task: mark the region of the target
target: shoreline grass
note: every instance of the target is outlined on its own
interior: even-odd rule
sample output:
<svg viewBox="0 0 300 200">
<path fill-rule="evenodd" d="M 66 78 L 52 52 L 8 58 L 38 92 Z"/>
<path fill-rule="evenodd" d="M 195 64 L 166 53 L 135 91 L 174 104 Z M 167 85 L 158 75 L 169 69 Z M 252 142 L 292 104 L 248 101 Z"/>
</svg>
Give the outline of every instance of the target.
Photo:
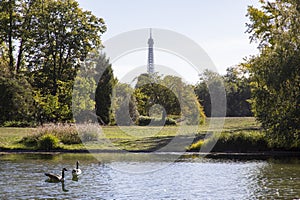
<svg viewBox="0 0 300 200">
<path fill-rule="evenodd" d="M 87 149 L 92 150 L 115 151 L 126 150 L 124 151 L 149 152 L 154 151 L 162 148 L 169 144 L 175 136 L 181 141 L 169 150 L 175 151 L 185 149 L 189 151 L 198 151 L 201 147 L 210 141 L 203 141 L 206 134 L 214 134 L 222 132 L 218 142 L 214 151 L 225 152 L 231 151 L 244 152 L 248 152 L 247 150 L 255 151 L 268 150 L 265 146 L 262 133 L 260 129 L 260 124 L 256 122 L 254 118 L 250 117 L 244 118 L 225 118 L 225 122 L 223 127 L 216 126 L 212 126 L 214 120 L 219 120 L 207 118 L 206 124 L 199 126 L 176 126 L 154 127 L 141 127 L 137 126 L 131 127 L 105 126 L 75 127 L 75 125 L 51 125 L 43 127 L 33 128 L 0 128 L 0 149 L 11 150 L 15 149 L 24 150 L 39 150 L 38 145 L 39 138 L 43 135 L 51 133 L 59 140 L 59 144 L 56 146 L 56 150 L 66 150 L 83 151 Z M 239 142 L 245 149 L 235 148 Z M 225 146 L 226 142 L 234 144 L 229 148 Z M 80 130 L 78 134 L 76 127 Z M 258 143 L 261 147 L 257 146 Z"/>
</svg>

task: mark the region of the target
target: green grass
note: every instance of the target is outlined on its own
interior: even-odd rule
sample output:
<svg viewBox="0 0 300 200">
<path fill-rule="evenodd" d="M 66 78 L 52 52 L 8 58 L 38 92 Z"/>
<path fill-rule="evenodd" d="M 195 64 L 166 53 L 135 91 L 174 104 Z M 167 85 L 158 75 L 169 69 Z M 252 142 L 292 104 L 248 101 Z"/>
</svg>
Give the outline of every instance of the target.
<svg viewBox="0 0 300 200">
<path fill-rule="evenodd" d="M 217 133 L 206 139 L 201 139 L 192 144 L 187 149 L 193 151 L 198 151 L 200 150 L 204 152 L 210 151 L 215 152 L 233 152 L 242 153 L 255 152 L 271 150 L 265 135 L 264 132 L 257 130 L 251 130 L 247 131 L 236 131 Z"/>
<path fill-rule="evenodd" d="M 224 127 L 217 124 L 221 120 L 217 118 L 213 119 L 207 119 L 206 125 L 196 126 L 187 126 L 183 125 L 160 127 L 126 127 L 108 126 L 89 129 L 83 126 L 78 136 L 82 138 L 84 133 L 89 135 L 92 131 L 94 136 L 97 135 L 97 139 L 86 140 L 83 144 L 78 141 L 77 135 L 74 135 L 74 130 L 75 126 L 60 126 L 57 131 L 55 127 L 47 128 L 0 128 L 0 148 L 13 149 L 36 149 L 34 146 L 26 145 L 23 138 L 37 138 L 41 135 L 51 132 L 60 140 L 59 148 L 70 150 L 94 149 L 101 150 L 117 150 L 140 151 L 151 151 L 159 149 L 168 144 L 176 136 L 180 137 L 180 141 L 197 141 L 204 138 L 205 134 L 210 134 L 222 131 L 231 134 L 241 132 L 245 133 L 248 132 L 259 131 L 260 125 L 256 122 L 254 118 L 226 118 L 225 121 Z M 179 144 L 177 148 L 181 149 L 182 148 Z M 176 148 L 171 150 L 176 151 Z M 216 124 L 213 127 L 212 124 Z"/>
<path fill-rule="evenodd" d="M 0 128 L 0 148 L 7 148 L 11 149 L 20 148 L 26 148 L 24 145 L 19 143 L 20 140 L 25 136 L 32 133 L 34 129 L 32 128 Z"/>
</svg>

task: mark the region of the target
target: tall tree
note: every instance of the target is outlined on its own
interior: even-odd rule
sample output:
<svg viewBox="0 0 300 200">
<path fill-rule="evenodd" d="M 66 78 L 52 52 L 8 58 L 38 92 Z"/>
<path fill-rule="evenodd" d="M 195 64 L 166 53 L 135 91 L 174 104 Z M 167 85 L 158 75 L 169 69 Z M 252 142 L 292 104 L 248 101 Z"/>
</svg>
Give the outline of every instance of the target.
<svg viewBox="0 0 300 200">
<path fill-rule="evenodd" d="M 272 144 L 279 147 L 300 147 L 300 66 L 300 39 L 299 35 L 300 31 L 300 4 L 298 0 L 277 0 L 273 2 L 261 1 L 262 6 L 260 9 L 250 6 L 248 9 L 248 15 L 251 21 L 247 26 L 251 41 L 259 41 L 260 54 L 249 60 L 244 65 L 249 68 L 252 81 L 252 92 L 253 94 L 252 105 L 254 109 L 255 115 L 265 129 L 269 137 Z"/>
<path fill-rule="evenodd" d="M 129 86 L 131 85 L 124 83 L 122 83 L 118 82 L 115 87 L 113 102 L 113 109 L 116 122 L 117 125 L 132 125 L 136 123 L 139 116 L 139 114 L 137 108 L 137 104 L 136 99 L 134 95 L 134 89 Z"/>
<path fill-rule="evenodd" d="M 14 67 L 15 62 L 14 57 L 14 48 L 15 50 L 14 43 L 15 39 L 17 39 L 20 32 L 16 30 L 18 30 L 18 22 L 20 19 L 20 14 L 18 11 L 20 8 L 20 1 L 16 0 L 4 0 L 0 1 L 0 43 L 4 43 L 5 46 L 7 46 L 7 52 L 9 60 L 9 68 L 11 72 L 14 72 Z"/>
<path fill-rule="evenodd" d="M 106 28 L 103 19 L 95 16 L 90 12 L 82 10 L 75 0 L 1 0 L 0 4 L 0 43 L 4 48 L 1 49 L 1 54 L 6 54 L 11 74 L 26 74 L 35 91 L 35 99 L 43 105 L 38 105 L 40 111 L 39 115 L 43 114 L 42 118 L 51 120 L 52 116 L 56 116 L 52 121 L 63 120 L 63 121 L 72 119 L 71 107 L 72 91 L 73 82 L 80 64 L 79 60 L 83 60 L 87 57 L 88 53 L 101 46 L 101 41 L 100 36 L 105 32 Z M 65 109 L 54 108 L 58 106 Z"/>
<path fill-rule="evenodd" d="M 104 125 L 108 125 L 108 124 L 112 123 L 113 118 L 112 103 L 112 95 L 113 89 L 116 83 L 116 81 L 113 75 L 113 72 L 111 64 L 109 63 L 109 59 L 106 58 L 105 54 L 100 54 L 100 56 L 95 60 L 96 62 L 96 71 L 97 73 L 95 77 L 97 84 L 96 93 L 95 91 L 96 115 L 98 116 L 99 122 L 100 123 Z"/>
<path fill-rule="evenodd" d="M 231 67 L 227 69 L 227 73 L 224 76 L 224 80 L 226 93 L 227 103 L 227 112 L 226 116 L 231 117 L 246 117 L 253 116 L 251 109 L 250 103 L 249 101 L 251 97 L 250 82 L 250 78 L 248 77 L 248 73 L 246 69 L 242 66 L 234 66 L 236 67 Z"/>
<path fill-rule="evenodd" d="M 28 122 L 32 121 L 34 116 L 35 106 L 31 87 L 24 77 L 13 77 L 3 76 L 1 73 L 0 78 L 0 124 L 1 124 L 7 121 L 28 121 Z"/>
<path fill-rule="evenodd" d="M 77 2 L 73 0 L 63 1 L 47 0 L 49 1 L 39 1 L 39 11 L 36 12 L 35 20 L 32 20 L 31 25 L 33 27 L 30 34 L 32 38 L 26 43 L 26 61 L 28 64 L 28 68 L 33 72 L 34 86 L 39 88 L 43 88 L 43 93 L 46 90 L 53 95 L 57 94 L 58 85 L 58 81 L 68 82 L 73 80 L 79 67 L 79 59 L 84 60 L 93 49 L 98 48 L 101 44 L 100 35 L 106 30 L 103 19 L 98 18 L 88 11 L 83 11 L 79 6 Z"/>
<path fill-rule="evenodd" d="M 223 110 L 221 106 L 223 106 L 223 104 L 218 103 L 214 103 L 211 101 L 217 102 L 220 100 L 225 99 L 219 95 L 223 95 L 224 93 L 224 83 L 223 85 L 224 80 L 223 77 L 216 72 L 208 70 L 205 70 L 201 76 L 200 78 L 200 82 L 196 85 L 195 90 L 195 92 L 200 102 L 203 106 L 205 114 L 210 117 L 213 116 L 215 117 L 224 116 Z M 212 110 L 212 104 L 216 107 Z"/>
</svg>

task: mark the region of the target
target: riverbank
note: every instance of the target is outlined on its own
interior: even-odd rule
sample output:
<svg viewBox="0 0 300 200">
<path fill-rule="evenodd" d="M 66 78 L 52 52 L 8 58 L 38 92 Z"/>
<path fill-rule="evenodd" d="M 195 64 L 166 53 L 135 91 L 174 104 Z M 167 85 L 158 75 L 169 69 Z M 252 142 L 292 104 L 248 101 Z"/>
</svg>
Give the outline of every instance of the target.
<svg viewBox="0 0 300 200">
<path fill-rule="evenodd" d="M 190 158 L 194 158 L 199 157 L 199 158 L 218 159 L 241 160 L 257 160 L 280 159 L 291 159 L 300 157 L 300 152 L 290 151 L 272 151 L 262 152 L 242 153 L 226 152 L 228 153 L 220 152 L 211 152 L 207 153 L 199 152 L 156 152 L 136 151 L 132 152 L 117 150 L 58 150 L 48 151 L 36 150 L 14 149 L 9 149 L 3 150 L 3 148 L 0 152 L 0 156 L 3 155 L 16 155 L 20 154 L 35 155 L 53 155 L 68 154 L 72 155 L 74 154 L 83 155 L 88 154 L 93 155 L 104 154 L 125 155 L 134 153 L 134 155 L 140 154 L 141 155 L 145 154 L 154 155 L 170 155 L 174 156 L 178 155 L 178 160 Z"/>
<path fill-rule="evenodd" d="M 270 154 L 276 154 L 283 151 L 274 151 L 274 149 L 268 148 L 266 144 L 262 144 L 263 133 L 260 129 L 260 124 L 256 122 L 254 118 L 226 118 L 223 127 L 213 128 L 209 125 L 213 120 L 208 118 L 206 124 L 198 127 L 192 126 L 140 127 L 126 127 L 108 126 L 102 127 L 95 140 L 88 140 L 85 142 L 77 141 L 74 145 L 71 141 L 74 137 L 76 128 L 69 125 L 63 127 L 63 132 L 58 134 L 56 128 L 46 128 L 46 133 L 57 135 L 62 138 L 55 148 L 42 149 L 36 144 L 31 144 L 32 139 L 37 139 L 39 135 L 39 128 L 0 128 L 0 152 L 25 153 L 32 153 L 36 152 L 41 153 L 47 152 L 54 153 L 87 153 L 91 152 L 98 153 L 109 153 L 132 152 L 138 153 L 161 152 L 183 152 L 188 151 L 196 153 L 200 152 L 201 146 L 206 136 L 214 134 L 221 131 L 224 136 L 219 138 L 219 142 L 211 155 L 216 155 L 220 156 L 223 154 L 214 154 L 221 152 L 227 155 L 235 155 L 235 153 L 243 153 L 239 155 L 249 155 L 254 153 L 263 155 Z M 70 129 L 72 133 L 65 133 L 72 136 L 65 137 L 64 132 L 70 132 Z M 245 142 L 251 143 L 250 146 L 245 145 Z M 225 146 L 226 142 L 232 146 Z M 235 138 L 235 140 L 230 140 L 227 138 Z M 51 133 L 54 129 L 57 133 Z M 89 131 L 88 136 L 92 135 Z M 96 135 L 92 134 L 93 138 Z"/>
</svg>

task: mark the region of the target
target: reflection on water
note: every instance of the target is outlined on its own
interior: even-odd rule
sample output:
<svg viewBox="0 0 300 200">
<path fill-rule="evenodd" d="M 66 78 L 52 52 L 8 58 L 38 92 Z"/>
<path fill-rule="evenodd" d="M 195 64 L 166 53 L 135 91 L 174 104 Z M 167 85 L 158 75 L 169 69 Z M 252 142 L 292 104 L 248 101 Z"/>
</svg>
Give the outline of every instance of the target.
<svg viewBox="0 0 300 200">
<path fill-rule="evenodd" d="M 110 154 L 97 154 L 97 159 L 89 154 L 60 154 L 56 155 L 44 154 L 12 154 L 0 156 L 0 199 L 47 199 L 51 198 L 62 199 L 208 199 L 295 199 L 300 198 L 300 159 L 293 159 L 245 160 L 241 161 L 201 158 L 195 155 L 182 157 L 173 163 L 168 163 L 173 159 L 171 154 L 160 155 L 144 154 Z M 68 169 L 64 182 L 54 183 L 46 182 L 45 172 L 60 173 L 63 166 Z M 142 169 L 146 169 L 154 165 L 163 165 L 167 163 L 166 167 L 156 171 L 144 173 L 128 173 L 123 170 L 117 170 L 125 167 L 129 168 L 133 166 Z M 75 166 L 76 160 L 80 160 L 80 167 L 83 172 L 77 179 L 72 179 L 71 171 Z"/>
</svg>

